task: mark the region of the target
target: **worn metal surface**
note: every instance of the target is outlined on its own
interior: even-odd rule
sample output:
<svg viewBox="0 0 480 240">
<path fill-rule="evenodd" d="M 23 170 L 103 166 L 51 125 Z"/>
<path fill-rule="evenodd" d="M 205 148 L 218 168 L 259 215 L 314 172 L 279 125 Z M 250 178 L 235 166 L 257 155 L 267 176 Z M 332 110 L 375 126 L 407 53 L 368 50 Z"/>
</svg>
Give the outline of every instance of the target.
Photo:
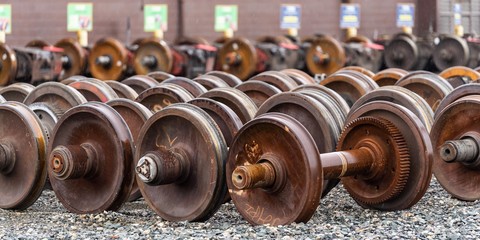
<svg viewBox="0 0 480 240">
<path fill-rule="evenodd" d="M 132 136 L 134 147 L 138 138 L 140 130 L 143 125 L 152 115 L 151 111 L 139 103 L 133 101 L 129 99 L 115 99 L 105 103 L 112 107 L 115 111 L 119 113 L 127 125 L 130 132 Z M 134 181 L 130 194 L 128 201 L 133 201 L 141 197 L 141 194 L 136 181 Z M 135 161 L 134 156 L 135 152 L 128 161 L 132 161 L 132 166 Z M 134 168 L 131 169 L 134 171 Z"/>
<path fill-rule="evenodd" d="M 189 92 L 183 88 L 174 84 L 166 83 L 146 90 L 139 94 L 138 98 L 135 100 L 145 106 L 153 112 L 157 112 L 170 105 L 176 103 L 183 103 L 192 100 L 193 96 Z"/>
<path fill-rule="evenodd" d="M 145 124 L 140 131 L 137 151 L 135 159 L 142 159 L 150 153 L 158 156 L 155 164 L 160 164 L 148 168 L 161 171 L 162 175 L 169 178 L 157 183 L 138 181 L 141 192 L 149 206 L 164 219 L 171 221 L 204 221 L 210 218 L 218 209 L 223 202 L 226 192 L 224 165 L 227 155 L 227 145 L 220 130 L 210 116 L 200 108 L 187 104 L 176 104 L 161 111 L 152 116 Z M 140 171 L 146 167 L 144 163 L 137 161 L 137 180 L 152 175 L 152 171 Z"/>
<path fill-rule="evenodd" d="M 479 137 L 478 120 L 479 122 L 480 99 L 478 95 L 468 95 L 453 102 L 446 107 L 437 115 L 430 135 L 432 140 L 432 144 L 435 150 L 434 155 L 434 164 L 433 171 L 437 179 L 446 191 L 456 198 L 469 201 L 480 200 L 480 186 L 477 181 L 479 173 L 478 168 L 478 153 L 473 155 L 468 161 L 445 161 L 442 157 L 443 151 L 442 146 L 448 141 L 454 141 L 471 138 L 478 147 Z M 458 149 L 459 153 L 466 151 Z"/>
<path fill-rule="evenodd" d="M 47 163 L 48 173 L 52 187 L 61 203 L 70 211 L 76 213 L 97 213 L 109 210 L 116 210 L 128 199 L 134 178 L 132 161 L 134 149 L 132 136 L 125 121 L 114 109 L 102 103 L 91 102 L 74 108 L 65 113 L 55 128 L 53 137 L 49 144 L 49 155 Z M 88 163 L 80 166 L 81 162 Z"/>
<path fill-rule="evenodd" d="M 6 209 L 23 209 L 27 208 L 34 203 L 41 193 L 45 184 L 47 174 L 46 169 L 47 140 L 40 121 L 33 111 L 23 104 L 11 102 L 0 104 L 0 118 L 2 122 L 0 126 L 0 131 L 2 138 L 0 145 L 2 152 L 0 156 L 0 207 Z"/>
</svg>

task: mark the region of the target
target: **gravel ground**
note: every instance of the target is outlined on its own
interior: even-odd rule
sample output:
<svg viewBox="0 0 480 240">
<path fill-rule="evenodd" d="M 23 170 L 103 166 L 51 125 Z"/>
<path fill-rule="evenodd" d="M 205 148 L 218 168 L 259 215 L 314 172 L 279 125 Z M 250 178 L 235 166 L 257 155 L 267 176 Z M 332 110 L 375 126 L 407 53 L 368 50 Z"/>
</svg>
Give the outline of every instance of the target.
<svg viewBox="0 0 480 240">
<path fill-rule="evenodd" d="M 58 201 L 52 191 L 45 191 L 39 200 L 27 210 L 19 212 L 0 210 L 0 239 L 157 239 L 212 238 L 229 239 L 262 238 L 293 239 L 330 239 L 334 238 L 394 239 L 464 239 L 480 237 L 480 209 L 479 202 L 464 202 L 451 198 L 434 179 L 428 191 L 420 202 L 410 210 L 394 212 L 382 212 L 362 209 L 352 200 L 341 186 L 337 186 L 322 202 L 310 222 L 277 227 L 265 226 L 252 226 L 245 222 L 231 203 L 226 204 L 208 221 L 203 223 L 173 222 L 164 221 L 149 209 L 143 200 L 127 203 L 120 211 L 91 215 L 79 215 L 68 213 Z"/>
</svg>

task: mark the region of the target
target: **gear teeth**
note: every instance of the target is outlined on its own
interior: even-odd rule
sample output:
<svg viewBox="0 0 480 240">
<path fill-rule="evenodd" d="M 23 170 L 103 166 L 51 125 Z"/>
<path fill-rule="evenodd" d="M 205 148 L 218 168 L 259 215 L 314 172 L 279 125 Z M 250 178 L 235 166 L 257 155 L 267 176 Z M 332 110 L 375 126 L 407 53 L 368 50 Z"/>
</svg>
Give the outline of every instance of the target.
<svg viewBox="0 0 480 240">
<path fill-rule="evenodd" d="M 347 187 L 347 189 L 351 195 L 356 201 L 369 205 L 373 205 L 383 203 L 399 195 L 404 189 L 408 181 L 410 173 L 410 155 L 407 143 L 404 137 L 396 126 L 386 119 L 378 117 L 361 117 L 351 121 L 350 123 L 346 124 L 337 144 L 337 151 L 343 151 L 342 147 L 343 143 L 348 137 L 349 133 L 356 128 L 365 125 L 374 125 L 384 130 L 390 137 L 392 141 L 391 146 L 396 146 L 395 154 L 398 164 L 393 164 L 399 167 L 395 171 L 395 176 L 393 180 L 396 184 L 388 191 L 386 190 L 384 195 L 375 199 L 367 198 L 357 194 Z"/>
</svg>

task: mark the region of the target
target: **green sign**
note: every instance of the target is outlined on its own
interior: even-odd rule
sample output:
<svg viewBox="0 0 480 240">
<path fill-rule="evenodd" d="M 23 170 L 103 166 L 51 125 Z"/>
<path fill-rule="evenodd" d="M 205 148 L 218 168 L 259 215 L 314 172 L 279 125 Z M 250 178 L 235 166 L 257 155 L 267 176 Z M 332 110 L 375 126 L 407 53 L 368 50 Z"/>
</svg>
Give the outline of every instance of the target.
<svg viewBox="0 0 480 240">
<path fill-rule="evenodd" d="M 225 31 L 229 29 L 236 31 L 238 27 L 238 6 L 236 5 L 216 5 L 215 8 L 215 31 L 219 31 L 220 32 Z"/>
<path fill-rule="evenodd" d="M 165 4 L 146 4 L 144 8 L 144 31 L 147 32 L 152 32 L 158 30 L 167 31 L 168 21 L 168 6 Z"/>
<path fill-rule="evenodd" d="M 12 29 L 11 25 L 11 5 L 9 4 L 1 4 L 0 7 L 0 31 L 2 31 L 6 33 L 11 33 Z"/>
<path fill-rule="evenodd" d="M 71 31 L 75 32 L 76 31 L 83 30 L 92 31 L 93 27 L 93 3 L 68 3 L 67 8 L 67 31 Z"/>
</svg>

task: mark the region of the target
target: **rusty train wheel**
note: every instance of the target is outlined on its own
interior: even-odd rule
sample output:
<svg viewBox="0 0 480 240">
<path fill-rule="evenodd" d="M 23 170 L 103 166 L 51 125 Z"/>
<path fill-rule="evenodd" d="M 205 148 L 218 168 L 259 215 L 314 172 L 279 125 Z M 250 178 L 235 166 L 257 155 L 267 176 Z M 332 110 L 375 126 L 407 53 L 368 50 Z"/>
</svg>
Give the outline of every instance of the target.
<svg viewBox="0 0 480 240">
<path fill-rule="evenodd" d="M 235 88 L 243 92 L 260 108 L 261 104 L 269 98 L 274 95 L 282 92 L 281 90 L 274 86 L 265 82 L 256 80 L 248 80 L 237 86 Z"/>
<path fill-rule="evenodd" d="M 83 48 L 78 41 L 72 38 L 66 38 L 59 41 L 55 44 L 55 47 L 62 48 L 63 52 L 61 53 L 65 60 L 62 59 L 62 67 L 64 71 L 62 78 L 68 78 L 75 75 L 80 75 L 84 74 L 87 66 L 87 56 L 86 52 Z"/>
<path fill-rule="evenodd" d="M 348 67 L 344 67 L 339 71 L 345 70 L 349 70 L 359 72 L 371 78 L 375 75 L 373 72 L 363 67 L 357 66 L 346 66 Z"/>
<path fill-rule="evenodd" d="M 442 111 L 450 104 L 463 97 L 471 95 L 479 95 L 480 91 L 480 84 L 473 83 L 469 83 L 456 88 L 442 99 L 435 112 L 435 120 L 441 112 Z"/>
<path fill-rule="evenodd" d="M 212 75 L 220 78 L 230 86 L 230 87 L 234 87 L 242 83 L 242 80 L 241 80 L 236 76 L 232 74 L 226 72 L 218 71 L 209 71 L 211 72 L 207 72 L 206 75 Z"/>
<path fill-rule="evenodd" d="M 209 98 L 220 102 L 226 105 L 232 109 L 236 113 L 243 123 L 245 123 L 253 119 L 258 109 L 256 105 L 246 94 L 241 91 L 237 89 L 231 88 L 218 88 L 209 91 L 199 96 L 203 98 Z"/>
<path fill-rule="evenodd" d="M 165 83 L 160 85 L 156 87 L 150 88 L 140 93 L 136 101 L 140 103 L 149 109 L 153 112 L 157 112 L 170 105 L 176 103 L 183 103 L 192 100 L 193 96 L 189 92 L 183 88 L 174 84 L 169 84 Z"/>
<path fill-rule="evenodd" d="M 420 96 L 425 99 L 432 109 L 435 112 L 442 99 L 450 93 L 454 89 L 447 81 L 442 78 L 431 73 L 426 74 L 420 73 L 421 74 L 412 75 L 408 78 L 405 77 L 399 80 L 395 85 L 403 87 L 408 89 L 414 92 Z"/>
<path fill-rule="evenodd" d="M 311 76 L 304 72 L 300 70 L 296 69 L 285 69 L 280 71 L 280 72 L 284 73 L 295 81 L 299 86 L 301 85 L 314 84 L 316 83 L 314 79 Z"/>
<path fill-rule="evenodd" d="M 165 72 L 159 71 L 155 71 L 147 74 L 147 76 L 148 76 L 154 79 L 159 82 L 161 82 L 167 79 L 175 77 L 174 75 Z"/>
<path fill-rule="evenodd" d="M 17 68 L 17 59 L 14 51 L 10 47 L 3 43 L 0 43 L 0 54 L 2 57 L 0 71 L 0 86 L 4 86 L 14 81 L 16 76 Z"/>
<path fill-rule="evenodd" d="M 388 44 L 385 49 L 384 54 L 385 63 L 388 68 L 398 68 L 408 70 L 416 70 L 418 62 L 419 54 L 419 50 L 414 40 L 408 36 L 402 35 L 398 35 L 392 40 Z"/>
<path fill-rule="evenodd" d="M 279 113 L 270 113 L 261 116 L 249 122 L 241 128 L 229 150 L 228 161 L 226 167 L 227 183 L 230 195 L 237 209 L 244 218 L 252 224 L 260 224 L 283 225 L 295 222 L 307 222 L 314 213 L 318 205 L 322 189 L 323 177 L 319 154 L 312 136 L 308 132 L 301 124 L 290 116 Z M 240 190 L 233 185 L 233 172 L 236 168 L 269 161 L 274 165 L 277 177 L 271 186 Z"/>
<path fill-rule="evenodd" d="M 302 92 L 305 90 L 310 90 L 316 92 L 320 94 L 325 95 L 326 98 L 332 99 L 335 103 L 335 104 L 345 116 L 347 115 L 350 110 L 350 107 L 342 96 L 333 90 L 327 87 L 320 85 L 314 84 L 311 84 L 307 85 L 303 85 L 296 88 L 291 91 L 294 92 Z"/>
<path fill-rule="evenodd" d="M 91 101 L 106 102 L 116 98 L 118 98 L 118 96 L 112 88 L 102 81 L 95 79 L 91 78 L 87 78 L 82 80 L 70 83 L 68 86 L 70 86 L 77 90 L 85 97 L 87 101 Z"/>
<path fill-rule="evenodd" d="M 385 101 L 391 102 L 397 104 L 406 108 L 416 115 L 422 122 L 426 128 L 429 133 L 433 124 L 433 116 L 434 114 L 431 108 L 425 100 L 417 94 L 405 88 L 397 86 L 385 86 L 370 92 L 363 96 L 358 100 L 354 104 L 351 109 L 350 114 L 352 114 L 359 108 L 360 108 L 367 103 L 380 100 Z"/>
<path fill-rule="evenodd" d="M 213 75 L 209 75 L 205 74 L 206 75 L 202 75 L 195 78 L 192 80 L 200 84 L 206 88 L 208 90 L 214 89 L 217 88 L 225 88 L 230 87 L 229 84 L 228 84 L 219 77 Z"/>
<path fill-rule="evenodd" d="M 9 85 L 6 87 L 0 89 L 0 94 L 5 100 L 10 101 L 23 102 L 27 95 L 35 88 L 33 85 L 26 83 L 16 83 Z"/>
<path fill-rule="evenodd" d="M 226 192 L 224 165 L 227 155 L 227 148 L 226 143 L 218 127 L 210 116 L 198 107 L 188 104 L 178 104 L 166 108 L 152 116 L 141 129 L 136 156 L 137 162 L 136 166 L 137 178 L 141 192 L 149 206 L 164 219 L 171 221 L 204 221 L 211 217 L 217 210 L 223 202 Z M 166 159 L 176 167 L 164 169 L 156 168 L 157 166 L 166 164 Z"/>
<path fill-rule="evenodd" d="M 346 63 L 346 58 L 345 51 L 343 47 L 338 41 L 331 37 L 327 36 L 323 36 L 313 40 L 311 44 L 306 53 L 306 64 L 309 70 L 313 74 L 320 74 L 324 73 L 328 75 L 333 73 L 343 67 Z"/>
<path fill-rule="evenodd" d="M 74 75 L 69 77 L 65 79 L 64 79 L 61 81 L 59 81 L 63 84 L 67 85 L 73 82 L 75 82 L 81 80 L 88 78 L 87 77 L 79 75 Z"/>
<path fill-rule="evenodd" d="M 138 94 L 146 90 L 160 85 L 160 83 L 153 78 L 149 76 L 143 75 L 137 75 L 130 77 L 122 81 L 122 83 L 130 87 Z"/>
<path fill-rule="evenodd" d="M 69 211 L 82 214 L 89 213 L 98 213 L 109 210 L 116 210 L 128 199 L 134 178 L 132 162 L 134 148 L 132 144 L 132 137 L 127 125 L 120 115 L 112 108 L 103 103 L 92 102 L 73 108 L 66 112 L 55 127 L 53 137 L 49 144 L 49 155 L 47 163 L 48 172 L 51 184 L 58 199 Z M 88 165 L 85 163 L 89 159 Z"/>
<path fill-rule="evenodd" d="M 373 90 L 379 87 L 373 80 L 360 77 L 361 76 L 354 73 L 350 72 L 341 71 L 331 75 L 322 81 L 321 80 L 320 84 L 329 88 L 335 91 L 343 97 L 349 106 L 352 106 L 360 97 Z"/>
<path fill-rule="evenodd" d="M 139 103 L 133 101 L 129 99 L 115 99 L 106 103 L 110 106 L 117 112 L 120 114 L 127 125 L 133 139 L 134 147 L 138 138 L 140 130 L 143 125 L 152 115 L 151 111 Z M 128 201 L 133 201 L 141 197 L 141 193 L 135 180 L 132 187 Z M 132 158 L 128 160 L 131 161 L 133 166 L 134 160 L 133 155 Z M 133 167 L 132 169 L 133 173 L 135 171 Z"/>
<path fill-rule="evenodd" d="M 128 51 L 122 43 L 115 39 L 111 38 L 105 38 L 96 42 L 91 51 L 88 59 L 88 63 L 92 76 L 98 79 L 103 80 L 119 80 L 123 78 L 124 72 L 127 67 L 128 57 Z"/>
<path fill-rule="evenodd" d="M 398 167 L 381 170 L 382 174 L 373 176 L 363 175 L 358 175 L 342 178 L 342 182 L 347 190 L 362 207 L 384 210 L 402 210 L 410 207 L 420 200 L 428 188 L 432 174 L 432 148 L 429 136 L 422 122 L 409 110 L 396 104 L 384 101 L 376 101 L 365 104 L 347 117 L 347 121 L 351 128 L 347 127 L 338 143 L 337 150 L 347 150 L 358 147 L 360 143 L 360 139 L 370 140 L 383 144 L 388 144 L 385 146 L 391 146 L 393 139 L 389 141 L 384 138 L 374 139 L 383 135 L 379 134 L 367 134 L 376 131 L 369 127 L 358 126 L 360 131 L 351 131 L 357 124 L 354 122 L 360 122 L 364 119 L 371 118 L 380 120 L 388 124 L 380 124 L 387 126 L 388 132 L 395 130 L 396 134 L 386 134 L 397 139 L 405 139 L 396 146 L 405 150 L 399 151 L 393 151 L 399 158 L 408 157 L 407 164 L 391 163 Z M 401 185 L 383 185 L 389 182 L 396 180 Z M 398 174 L 399 171 L 406 173 L 402 178 Z M 395 186 L 395 190 L 390 188 Z M 380 194 L 381 189 L 384 194 Z M 399 169 L 403 166 L 404 170 Z M 385 159 L 393 159 L 385 157 Z"/>
<path fill-rule="evenodd" d="M 261 116 L 262 114 L 274 112 L 282 113 L 290 116 L 298 120 L 312 136 L 315 142 L 319 153 L 325 153 L 334 151 L 343 126 L 343 122 L 338 122 L 331 111 L 323 104 L 314 97 L 309 96 L 302 93 L 291 93 L 280 93 L 267 100 L 259 109 L 256 116 Z M 338 184 L 339 180 L 337 178 L 332 180 L 324 180 L 322 192 L 322 197 L 326 196 L 330 190 Z"/>
<path fill-rule="evenodd" d="M 457 66 L 463 66 L 467 65 L 469 57 L 470 51 L 466 41 L 460 37 L 452 36 L 447 36 L 442 38 L 439 44 L 435 48 L 433 54 L 433 61 L 436 67 L 441 71 L 442 71 L 450 67 Z"/>
<path fill-rule="evenodd" d="M 35 113 L 22 103 L 9 102 L 0 104 L 0 117 L 3 124 L 0 125 L 0 131 L 2 138 L 0 145 L 2 148 L 2 157 L 0 175 L 0 208 L 7 209 L 25 209 L 32 205 L 40 195 L 43 189 L 46 179 L 46 162 L 47 141 L 41 124 Z"/>
<path fill-rule="evenodd" d="M 461 85 L 469 83 L 476 80 L 480 79 L 480 73 L 470 68 L 462 66 L 454 66 L 449 68 L 442 71 L 439 75 L 445 79 L 455 88 Z"/>
<path fill-rule="evenodd" d="M 238 116 L 231 108 L 224 104 L 215 100 L 207 98 L 196 98 L 186 103 L 194 105 L 200 108 L 206 112 L 216 123 L 220 129 L 225 139 L 227 146 L 231 145 L 234 137 L 237 133 L 239 129 L 244 125 Z"/>
<path fill-rule="evenodd" d="M 109 80 L 107 81 L 103 81 L 110 87 L 111 87 L 118 96 L 120 98 L 124 98 L 132 100 L 135 100 L 138 96 L 138 94 L 134 89 L 127 85 L 121 82 Z"/>
<path fill-rule="evenodd" d="M 218 67 L 219 65 L 219 70 L 230 73 L 236 76 L 242 80 L 246 79 L 255 73 L 258 59 L 256 50 L 252 43 L 246 39 L 242 38 L 233 38 L 226 41 L 223 45 L 219 50 L 217 54 L 217 58 L 216 63 Z"/>
<path fill-rule="evenodd" d="M 32 40 L 27 43 L 26 46 L 27 47 L 33 48 L 42 49 L 45 47 L 47 47 L 51 45 L 47 43 L 47 42 L 43 40 L 35 39 L 36 40 Z"/>
<path fill-rule="evenodd" d="M 190 93 L 191 93 L 193 97 L 197 97 L 202 94 L 208 91 L 203 85 L 197 82 L 187 78 L 183 77 L 176 77 L 165 80 L 161 84 L 166 83 L 175 84 L 185 89 Z"/>
<path fill-rule="evenodd" d="M 436 118 L 431 133 L 431 137 L 434 150 L 434 162 L 433 171 L 435 176 L 444 189 L 456 198 L 468 201 L 472 201 L 480 199 L 480 186 L 478 183 L 478 176 L 480 172 L 478 170 L 478 154 L 470 161 L 456 161 L 452 159 L 443 159 L 443 155 L 447 155 L 454 152 L 463 153 L 465 149 L 444 149 L 443 145 L 450 141 L 466 140 L 469 139 L 478 142 L 478 137 L 479 129 L 478 118 L 480 115 L 480 97 L 477 95 L 470 95 L 459 99 L 444 108 Z"/>
<path fill-rule="evenodd" d="M 407 74 L 408 74 L 408 72 L 402 69 L 396 68 L 389 68 L 384 70 L 383 70 L 374 75 L 372 78 L 380 87 L 384 86 L 395 85 L 396 82 Z"/>
<path fill-rule="evenodd" d="M 143 40 L 140 44 L 138 48 L 135 52 L 134 63 L 134 68 L 136 73 L 140 75 L 144 75 L 150 72 L 158 71 L 169 72 L 171 71 L 173 63 L 172 51 L 166 42 L 159 39 L 151 38 Z"/>
<path fill-rule="evenodd" d="M 265 82 L 274 86 L 285 92 L 289 91 L 293 89 L 299 85 L 291 78 L 286 74 L 281 72 L 273 71 L 266 71 L 254 76 L 247 81 L 254 80 L 256 80 Z"/>
</svg>

